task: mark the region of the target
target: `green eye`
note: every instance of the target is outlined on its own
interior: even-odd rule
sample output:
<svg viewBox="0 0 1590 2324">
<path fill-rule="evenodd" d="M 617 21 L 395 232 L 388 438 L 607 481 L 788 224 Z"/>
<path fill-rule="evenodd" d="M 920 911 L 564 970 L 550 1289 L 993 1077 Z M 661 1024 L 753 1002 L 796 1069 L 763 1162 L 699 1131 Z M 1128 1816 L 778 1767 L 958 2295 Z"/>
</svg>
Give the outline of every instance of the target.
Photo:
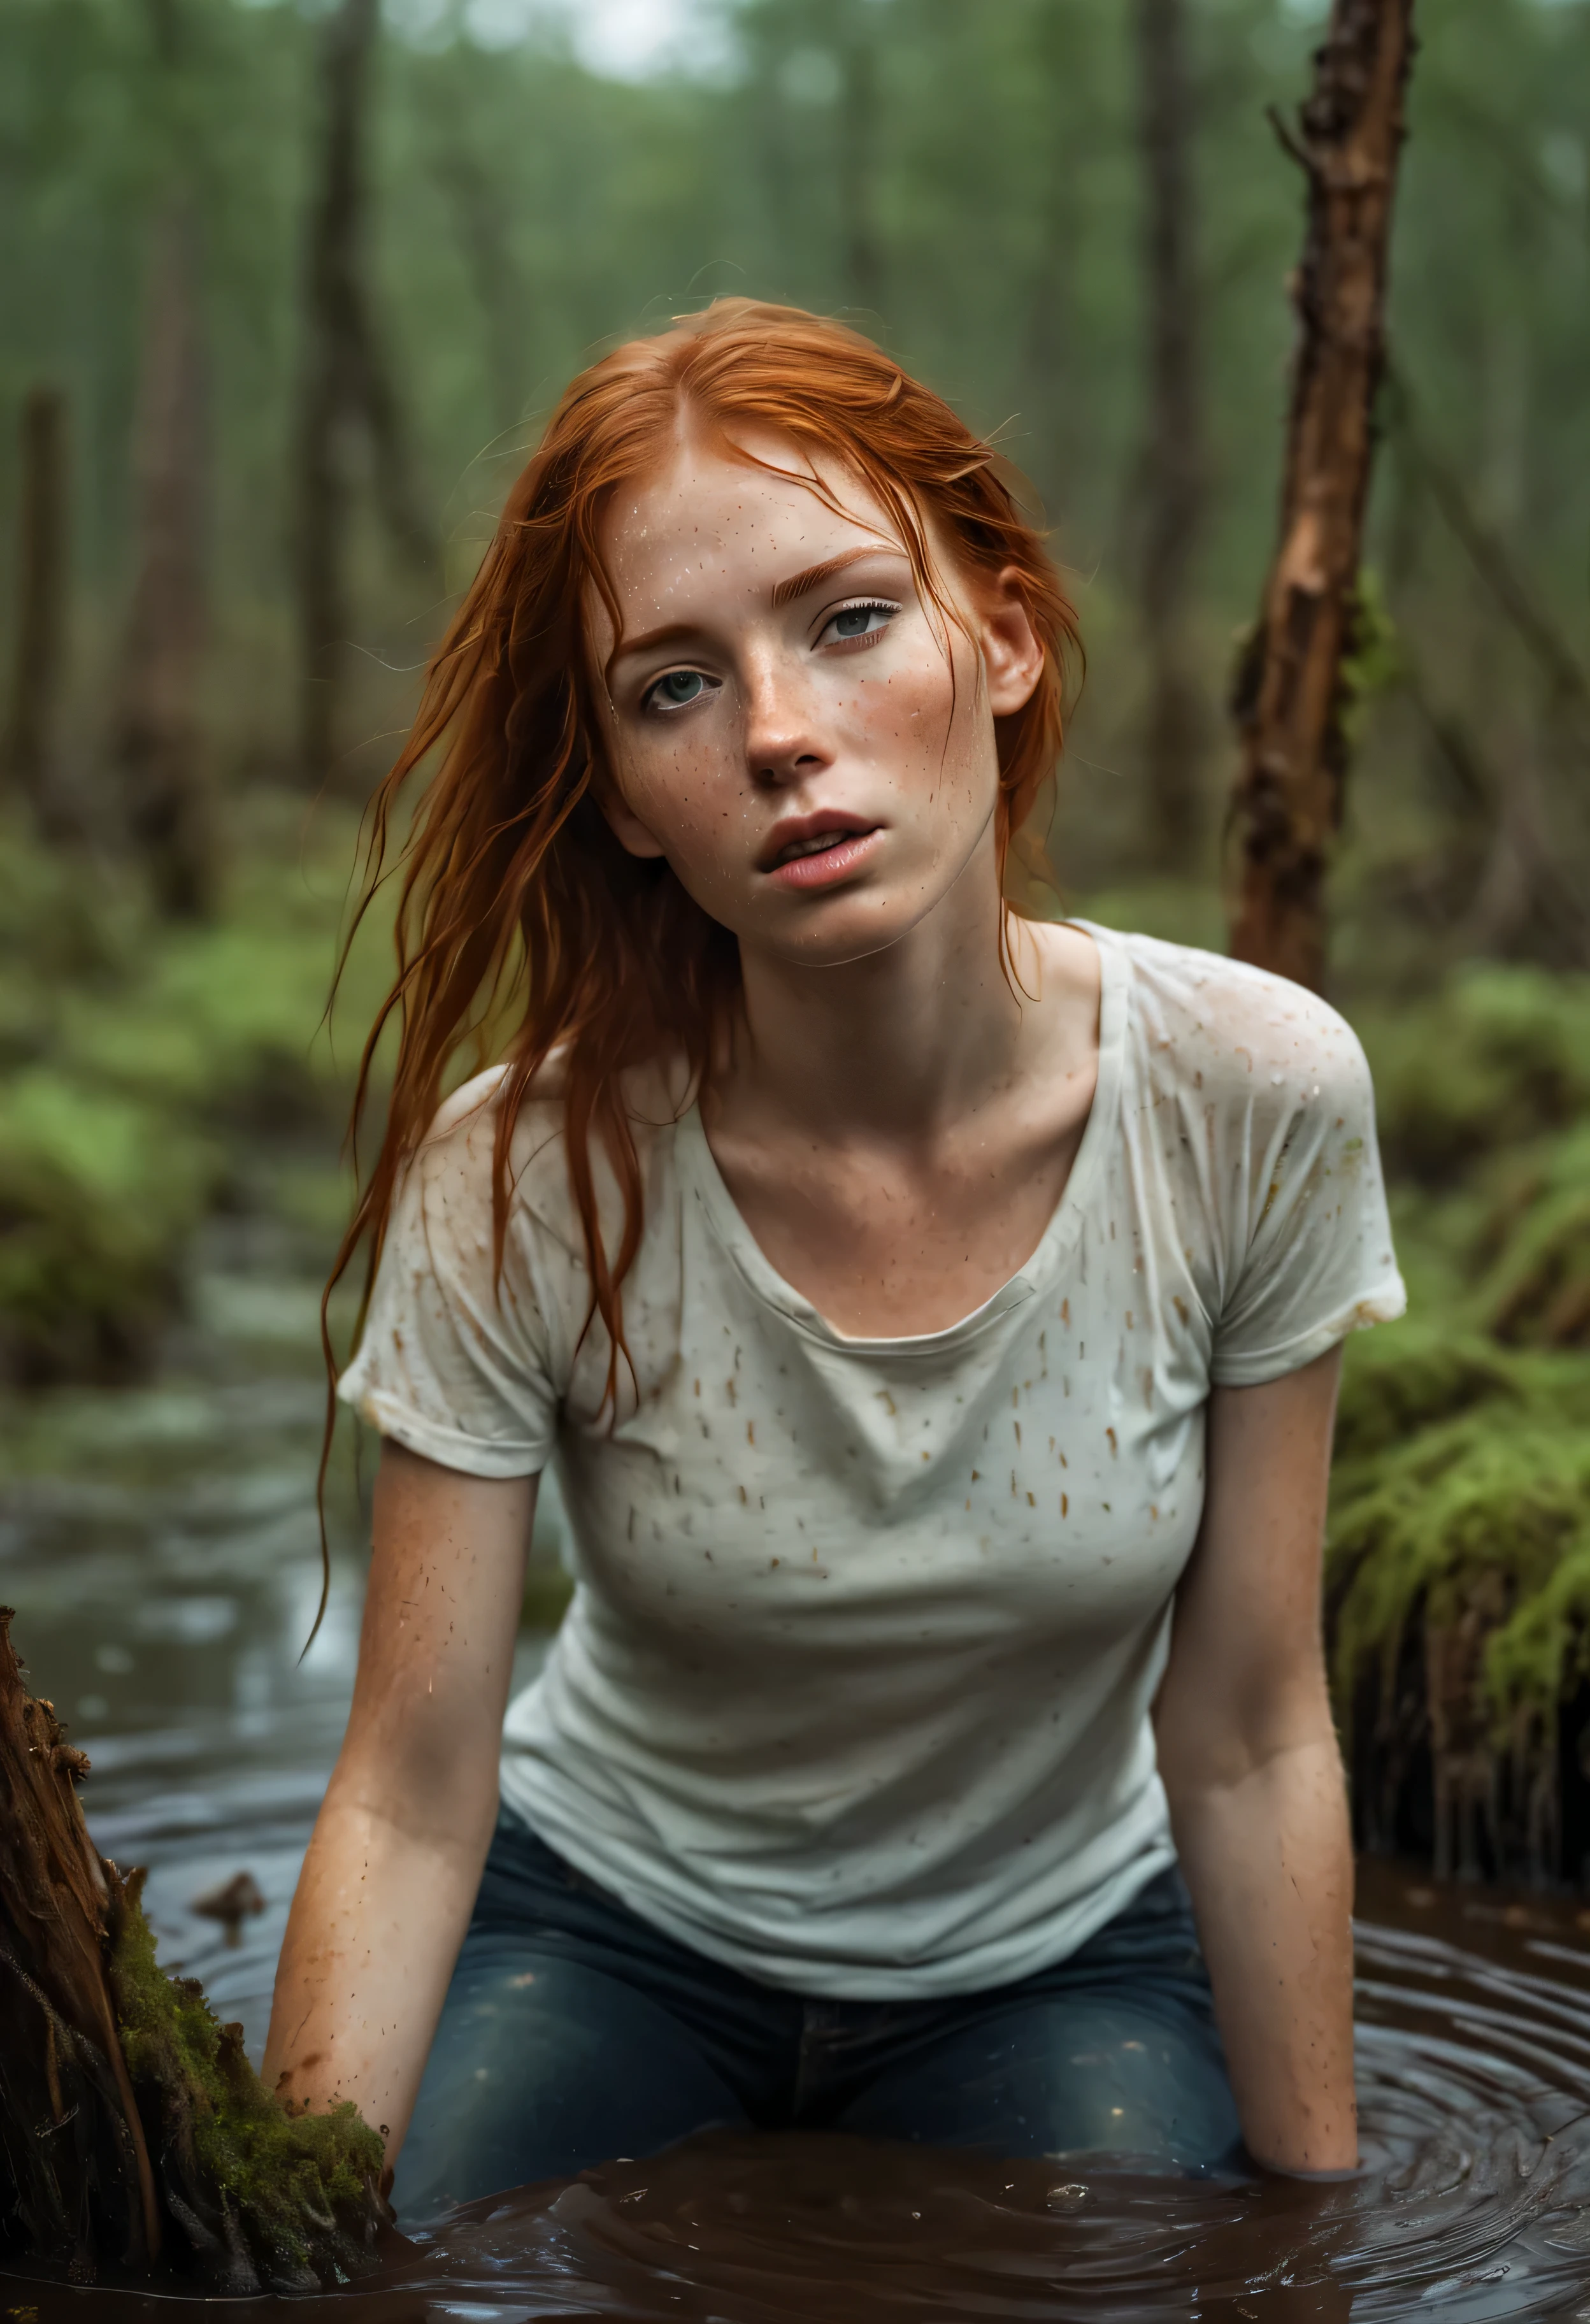
<svg viewBox="0 0 1590 2324">
<path fill-rule="evenodd" d="M 835 640 L 851 640 L 878 633 L 898 609 L 895 605 L 879 603 L 845 608 L 832 617 L 828 631 Z"/>
<path fill-rule="evenodd" d="M 651 690 L 649 698 L 666 706 L 681 706 L 699 697 L 705 691 L 706 682 L 701 672 L 680 670 L 668 673 L 659 679 Z"/>
</svg>

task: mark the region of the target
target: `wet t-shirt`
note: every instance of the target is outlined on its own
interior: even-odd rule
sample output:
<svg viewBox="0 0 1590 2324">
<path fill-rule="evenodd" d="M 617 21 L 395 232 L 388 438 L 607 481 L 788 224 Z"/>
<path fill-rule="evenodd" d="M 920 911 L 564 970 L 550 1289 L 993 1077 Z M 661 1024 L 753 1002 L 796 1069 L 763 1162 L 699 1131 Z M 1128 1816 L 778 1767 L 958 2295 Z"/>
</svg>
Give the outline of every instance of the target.
<svg viewBox="0 0 1590 2324">
<path fill-rule="evenodd" d="M 1261 1384 L 1310 1361 L 1353 1328 L 1402 1312 L 1363 1052 L 1337 1014 L 1288 982 L 1198 951 L 1092 928 L 1103 962 L 1098 1093 L 1062 1199 L 1031 1259 L 985 1305 L 949 1329 L 907 1339 L 844 1337 L 768 1264 L 723 1185 L 695 1110 L 640 1105 L 646 1230 L 623 1295 L 627 1347 L 617 1418 L 604 1404 L 609 1344 L 595 1323 L 556 1095 L 526 1104 L 512 1145 L 514 1182 L 500 1286 L 495 1281 L 491 1189 L 496 1082 L 485 1075 L 451 1099 L 401 1186 L 363 1342 L 341 1390 L 380 1431 L 445 1466 L 501 1479 L 556 1467 L 571 1524 L 576 1591 L 541 1675 L 510 1708 L 501 1770 L 503 1803 L 581 1870 L 673 1937 L 758 1979 L 807 1995 L 897 1997 L 970 1991 L 1019 1978 L 1072 1952 L 1174 1857 L 1148 1711 L 1164 1665 L 1172 1597 L 1199 1526 L 1209 1386 Z"/>
</svg>

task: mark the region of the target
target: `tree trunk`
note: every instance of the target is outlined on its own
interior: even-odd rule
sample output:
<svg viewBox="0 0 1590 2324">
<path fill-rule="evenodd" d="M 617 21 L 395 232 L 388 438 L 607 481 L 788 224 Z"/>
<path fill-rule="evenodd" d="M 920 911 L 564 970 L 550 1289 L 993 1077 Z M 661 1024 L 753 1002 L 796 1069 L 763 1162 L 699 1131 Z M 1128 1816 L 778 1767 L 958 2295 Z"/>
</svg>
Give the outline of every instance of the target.
<svg viewBox="0 0 1590 2324">
<path fill-rule="evenodd" d="M 309 217 L 306 270 L 306 348 L 298 429 L 298 550 L 300 646 L 299 748 L 305 772 L 322 781 L 335 764 L 351 625 L 346 571 L 349 529 L 354 507 L 355 448 L 361 436 L 370 449 L 376 503 L 399 551 L 416 572 L 434 576 L 435 544 L 418 509 L 398 403 L 375 331 L 364 280 L 365 190 L 364 150 L 372 73 L 380 30 L 380 0 L 343 0 L 325 22 L 320 53 L 322 124 L 317 186 Z"/>
<path fill-rule="evenodd" d="M 205 493 L 207 382 L 199 318 L 196 224 L 189 201 L 180 193 L 170 197 L 156 218 L 147 294 L 135 451 L 136 567 L 117 691 L 113 751 L 128 837 L 148 870 L 158 905 L 170 917 L 198 917 L 211 901 L 213 867 L 209 810 L 198 699 L 205 636 Z"/>
<path fill-rule="evenodd" d="M 460 78 L 438 82 L 433 168 L 453 212 L 456 237 L 471 277 L 483 319 L 494 423 L 503 432 L 513 430 L 522 417 L 528 390 L 525 323 L 528 303 L 512 250 L 503 189 L 480 161 L 477 129 L 471 116 L 471 92 Z"/>
<path fill-rule="evenodd" d="M 198 2275 L 212 2292 L 313 2291 L 366 2270 L 389 2210 L 380 2191 L 383 2144 L 350 2107 L 297 2119 L 258 2081 L 243 2052 L 240 2027 L 217 2024 L 196 1981 L 164 1978 L 140 1904 L 141 1874 L 124 1879 L 92 1847 L 76 1793 L 89 1762 L 65 1741 L 51 1704 L 29 1697 L 9 1636 L 10 1609 L 0 1609 L 0 2241 L 21 2239 L 35 2258 L 66 2267 L 74 2282 L 93 2282 L 104 2259 L 144 2273 L 162 2260 Z"/>
<path fill-rule="evenodd" d="M 78 820 L 61 791 L 59 724 L 66 638 L 68 549 L 69 523 L 66 401 L 60 389 L 37 385 L 25 397 L 21 419 L 16 655 L 4 757 L 6 779 L 27 799 L 42 836 L 57 843 L 81 835 Z"/>
<path fill-rule="evenodd" d="M 1045 499 L 1051 521 L 1059 517 L 1071 478 L 1077 433 L 1073 401 L 1077 371 L 1072 346 L 1075 320 L 1076 256 L 1080 241 L 1076 154 L 1071 138 L 1052 132 L 1047 140 L 1039 217 L 1039 248 L 1027 312 L 1024 369 L 1031 422 L 1028 454 L 1022 463 Z M 1062 117 L 1067 82 L 1075 77 L 1080 32 L 1072 7 L 1052 0 L 1036 20 L 1034 60 L 1051 118 Z"/>
<path fill-rule="evenodd" d="M 883 267 L 875 213 L 876 158 L 878 118 L 878 49 L 871 27 L 862 21 L 867 0 L 842 0 L 841 53 L 842 70 L 839 122 L 840 152 L 839 183 L 843 215 L 845 266 L 851 305 L 869 314 L 881 317 L 884 300 Z"/>
<path fill-rule="evenodd" d="M 1336 0 L 1296 134 L 1276 126 L 1308 176 L 1308 226 L 1294 295 L 1300 327 L 1289 416 L 1279 540 L 1255 632 L 1238 669 L 1232 703 L 1242 750 L 1231 814 L 1240 849 L 1240 884 L 1230 925 L 1233 953 L 1319 990 L 1325 975 L 1325 881 L 1330 843 L 1341 819 L 1346 770 L 1342 665 L 1350 647 L 1363 521 L 1374 443 L 1373 411 L 1383 359 L 1383 300 L 1405 85 L 1412 54 L 1412 0 Z"/>
<path fill-rule="evenodd" d="M 1203 835 L 1199 770 L 1205 717 L 1188 631 L 1189 601 L 1207 496 L 1196 264 L 1196 213 L 1193 167 L 1195 106 L 1189 56 L 1188 0 L 1135 0 L 1139 103 L 1138 131 L 1144 188 L 1144 273 L 1147 296 L 1148 426 L 1141 468 L 1142 515 L 1140 603 L 1147 652 L 1149 693 L 1144 751 L 1149 859 L 1169 868 L 1185 867 Z"/>
</svg>

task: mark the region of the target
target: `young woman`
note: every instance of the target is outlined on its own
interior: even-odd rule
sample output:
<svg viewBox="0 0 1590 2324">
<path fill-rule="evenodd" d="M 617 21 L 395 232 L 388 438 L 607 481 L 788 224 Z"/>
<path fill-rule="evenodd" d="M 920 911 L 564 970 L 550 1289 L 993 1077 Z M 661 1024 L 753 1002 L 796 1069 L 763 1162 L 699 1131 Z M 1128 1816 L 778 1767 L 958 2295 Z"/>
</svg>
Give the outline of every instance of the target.
<svg viewBox="0 0 1590 2324">
<path fill-rule="evenodd" d="M 1187 2167 L 1240 2152 L 1289 2172 L 1353 2166 L 1348 1824 L 1320 1657 L 1319 1565 L 1339 1341 L 1400 1305 L 1362 1053 L 1336 1014 L 1282 980 L 1177 945 L 1019 917 L 1003 896 L 1007 859 L 1055 764 L 1071 612 L 988 447 L 868 342 L 796 311 L 725 302 L 601 361 L 570 386 L 510 503 L 379 806 L 381 845 L 400 784 L 438 754 L 407 844 L 395 1081 L 385 1144 L 355 1228 L 373 1234 L 380 1268 L 346 1396 L 384 1438 L 354 1710 L 299 1886 L 279 1974 L 267 2070 L 292 2103 L 354 2101 L 390 2142 L 400 2216 L 666 2144 L 706 2125 L 817 2126 L 1020 2153 L 1106 2149 Z M 576 1593 L 542 1676 L 503 1716 L 538 1475 L 555 1456 L 577 1548 Z M 471 1040 L 505 1058 L 438 1105 Z"/>
</svg>

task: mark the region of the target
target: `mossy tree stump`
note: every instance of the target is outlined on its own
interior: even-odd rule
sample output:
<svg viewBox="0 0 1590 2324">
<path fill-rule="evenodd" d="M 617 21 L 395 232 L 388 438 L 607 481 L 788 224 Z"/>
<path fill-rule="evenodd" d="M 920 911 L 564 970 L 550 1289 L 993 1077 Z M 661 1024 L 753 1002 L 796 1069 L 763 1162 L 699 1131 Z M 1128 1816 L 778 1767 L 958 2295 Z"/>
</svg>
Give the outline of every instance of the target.
<svg viewBox="0 0 1590 2324">
<path fill-rule="evenodd" d="M 91 2282 L 106 2264 L 139 2273 L 172 2267 L 216 2292 L 309 2291 L 344 2281 L 372 2265 L 378 2229 L 391 2218 L 382 2195 L 383 2143 L 348 2104 L 326 2115 L 290 2115 L 252 2070 L 238 2026 L 219 2024 L 196 1980 L 165 1977 L 141 1904 L 142 1874 L 125 1878 L 93 1848 L 76 1794 L 89 1763 L 65 1740 L 51 1704 L 30 1697 L 9 1635 L 11 1610 L 0 1609 L 0 2240 Z"/>
</svg>

